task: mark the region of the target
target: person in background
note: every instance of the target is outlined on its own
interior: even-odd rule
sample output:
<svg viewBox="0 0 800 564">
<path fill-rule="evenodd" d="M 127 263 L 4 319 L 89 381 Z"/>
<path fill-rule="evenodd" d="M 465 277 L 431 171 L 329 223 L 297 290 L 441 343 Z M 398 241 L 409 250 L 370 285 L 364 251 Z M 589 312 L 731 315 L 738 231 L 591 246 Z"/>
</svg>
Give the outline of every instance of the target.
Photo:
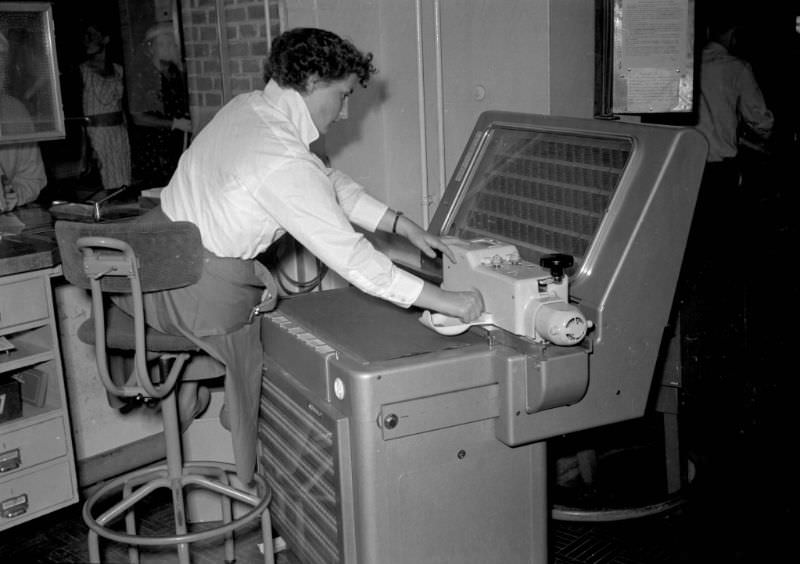
<svg viewBox="0 0 800 564">
<path fill-rule="evenodd" d="M 483 299 L 477 291 L 448 292 L 397 267 L 353 227 L 353 223 L 366 230 L 397 233 L 431 258 L 439 251 L 454 260 L 452 252 L 437 235 L 431 235 L 406 216 L 369 195 L 364 188 L 343 173 L 327 166 L 310 149 L 310 144 L 337 121 L 357 85 L 366 86 L 374 71 L 371 54 L 361 53 L 353 44 L 323 29 L 301 28 L 284 32 L 273 41 L 266 71 L 266 88 L 237 96 L 221 108 L 182 155 L 175 173 L 161 194 L 161 205 L 139 220 L 155 222 L 188 221 L 198 226 L 206 253 L 203 276 L 197 284 L 176 290 L 149 294 L 144 307 L 158 330 L 187 336 L 226 367 L 225 404 L 240 479 L 247 483 L 254 469 L 257 419 L 263 355 L 258 321 L 253 322 L 254 315 L 273 308 L 277 297 L 277 285 L 257 257 L 287 232 L 329 267 L 360 290 L 404 308 L 416 305 L 471 322 L 483 313 Z"/>
<path fill-rule="evenodd" d="M 740 144 L 751 146 L 764 146 L 770 139 L 774 125 L 774 118 L 766 103 L 749 63 L 733 54 L 739 29 L 735 21 L 720 14 L 708 27 L 708 40 L 702 52 L 700 72 L 700 91 L 697 129 L 705 136 L 709 145 L 704 183 L 732 189 L 739 184 L 739 168 L 736 161 Z"/>
<path fill-rule="evenodd" d="M 708 141 L 708 154 L 687 245 L 679 289 L 686 425 L 697 430 L 687 434 L 699 472 L 714 474 L 727 472 L 726 464 L 735 464 L 730 455 L 739 451 L 735 445 L 742 423 L 738 411 L 748 404 L 748 313 L 753 305 L 748 305 L 749 281 L 752 277 L 737 273 L 748 253 L 759 195 L 752 177 L 748 183 L 743 182 L 742 146 L 766 148 L 774 127 L 774 117 L 767 105 L 750 63 L 734 54 L 740 26 L 734 11 L 719 10 L 709 15 L 708 39 L 702 51 L 697 128 Z M 713 408 L 714 418 L 707 417 Z"/>
<path fill-rule="evenodd" d="M 98 24 L 91 24 L 86 29 L 83 42 L 87 59 L 79 66 L 82 82 L 82 103 L 84 115 L 88 120 L 87 131 L 99 168 L 103 189 L 110 190 L 131 184 L 131 153 L 127 125 L 123 108 L 124 90 L 124 74 L 122 66 L 112 61 L 108 52 L 110 37 Z"/>
<path fill-rule="evenodd" d="M 136 164 L 136 177 L 151 186 L 162 187 L 170 180 L 182 152 L 188 145 L 192 131 L 187 86 L 180 53 L 175 37 L 175 31 L 170 23 L 165 22 L 154 25 L 146 32 L 144 46 L 146 61 L 139 61 L 137 73 L 131 87 L 131 117 L 137 128 L 137 139 L 135 152 Z"/>
<path fill-rule="evenodd" d="M 694 215 L 684 263 L 685 282 L 690 286 L 685 291 L 699 311 L 716 303 L 723 312 L 731 312 L 740 296 L 725 295 L 726 291 L 735 292 L 733 280 L 723 285 L 719 284 L 719 278 L 736 260 L 737 253 L 741 252 L 740 228 L 728 227 L 743 224 L 743 214 L 756 200 L 745 192 L 742 182 L 742 166 L 740 162 L 740 146 L 744 144 L 765 146 L 769 140 L 774 126 L 774 116 L 767 106 L 750 64 L 733 54 L 740 25 L 734 15 L 720 11 L 713 14 L 708 24 L 707 41 L 702 51 L 697 130 L 703 134 L 708 143 L 708 154 Z M 724 218 L 726 227 L 721 227 L 719 218 Z"/>
<path fill-rule="evenodd" d="M 34 142 L 21 143 L 0 144 L 0 212 L 6 212 L 36 200 L 47 183 L 46 173 L 38 145 Z M 0 31 L 0 124 L 4 135 L 34 133 L 34 124 L 23 103 L 9 94 L 6 89 L 7 84 L 8 64 L 11 56 L 9 43 L 4 34 Z"/>
</svg>

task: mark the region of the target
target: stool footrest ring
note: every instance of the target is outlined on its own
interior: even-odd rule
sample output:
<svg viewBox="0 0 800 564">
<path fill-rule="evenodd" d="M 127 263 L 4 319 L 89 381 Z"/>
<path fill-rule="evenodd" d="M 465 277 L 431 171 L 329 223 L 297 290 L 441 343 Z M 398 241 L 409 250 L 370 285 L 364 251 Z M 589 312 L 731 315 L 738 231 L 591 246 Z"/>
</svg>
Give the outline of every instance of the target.
<svg viewBox="0 0 800 564">
<path fill-rule="evenodd" d="M 227 474 L 235 474 L 236 470 L 235 465 L 221 462 L 198 461 L 183 463 L 186 471 L 182 477 L 171 480 L 167 477 L 166 463 L 153 466 L 129 473 L 114 479 L 104 485 L 88 498 L 83 507 L 83 519 L 87 526 L 101 537 L 121 543 L 139 546 L 169 546 L 217 538 L 238 529 L 262 516 L 271 501 L 271 490 L 262 477 L 258 475 L 254 475 L 257 491 L 266 493 L 262 496 L 256 496 L 222 482 L 216 482 L 196 474 L 213 474 L 220 470 Z M 98 522 L 98 518 L 91 513 L 97 503 L 112 494 L 119 494 L 126 485 L 133 483 L 150 490 L 117 515 L 107 521 L 114 522 L 134 508 L 136 503 L 148 495 L 150 491 L 163 487 L 168 489 L 170 481 L 180 483 L 180 488 L 190 484 L 252 506 L 248 512 L 221 525 L 205 529 L 200 532 L 166 536 L 144 536 L 128 534 L 113 530 Z M 150 480 L 155 480 L 156 484 L 155 488 L 148 488 Z M 113 507 L 103 515 L 114 514 Z M 125 503 L 127 498 L 123 497 L 117 505 Z M 134 489 L 132 496 L 137 496 Z"/>
</svg>

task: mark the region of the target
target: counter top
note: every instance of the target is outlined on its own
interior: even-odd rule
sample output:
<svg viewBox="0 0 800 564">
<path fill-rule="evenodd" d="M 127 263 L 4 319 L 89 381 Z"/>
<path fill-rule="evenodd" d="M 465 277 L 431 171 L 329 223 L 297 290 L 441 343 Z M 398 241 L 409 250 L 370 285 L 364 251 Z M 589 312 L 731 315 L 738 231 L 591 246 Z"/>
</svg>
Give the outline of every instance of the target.
<svg viewBox="0 0 800 564">
<path fill-rule="evenodd" d="M 17 273 L 56 266 L 60 263 L 57 246 L 53 231 L 53 219 L 47 211 L 39 207 L 31 206 L 0 215 L 0 276 L 4 276 Z"/>
<path fill-rule="evenodd" d="M 0 277 L 23 272 L 58 266 L 60 261 L 54 230 L 54 219 L 86 220 L 86 217 L 55 216 L 45 209 L 36 205 L 30 205 L 0 215 Z M 110 204 L 104 207 L 104 216 L 109 221 L 117 221 L 133 218 L 142 211 L 137 202 L 121 202 L 117 204 Z"/>
<path fill-rule="evenodd" d="M 22 235 L 14 235 L 10 236 L 4 235 L 0 241 L 0 276 L 2 276 L 57 266 L 60 263 L 56 241 L 45 237 Z"/>
</svg>

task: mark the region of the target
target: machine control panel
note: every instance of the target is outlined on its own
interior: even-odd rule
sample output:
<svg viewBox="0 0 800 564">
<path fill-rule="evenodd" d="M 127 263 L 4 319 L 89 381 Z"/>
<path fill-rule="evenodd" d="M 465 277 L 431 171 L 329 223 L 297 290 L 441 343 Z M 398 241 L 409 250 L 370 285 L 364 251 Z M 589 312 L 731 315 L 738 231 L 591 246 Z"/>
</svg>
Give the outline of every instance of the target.
<svg viewBox="0 0 800 564">
<path fill-rule="evenodd" d="M 490 239 L 464 240 L 447 236 L 444 240 L 453 251 L 456 257 L 455 263 L 444 258 L 442 289 L 457 291 L 479 290 L 483 297 L 487 314 L 491 316 L 493 324 L 518 335 L 529 337 L 538 342 L 547 342 L 563 346 L 576 345 L 583 340 L 590 325 L 578 308 L 569 302 L 568 278 L 564 272 L 572 263 L 572 258 L 567 255 L 549 255 L 543 257 L 540 265 L 522 259 L 516 247 Z"/>
</svg>

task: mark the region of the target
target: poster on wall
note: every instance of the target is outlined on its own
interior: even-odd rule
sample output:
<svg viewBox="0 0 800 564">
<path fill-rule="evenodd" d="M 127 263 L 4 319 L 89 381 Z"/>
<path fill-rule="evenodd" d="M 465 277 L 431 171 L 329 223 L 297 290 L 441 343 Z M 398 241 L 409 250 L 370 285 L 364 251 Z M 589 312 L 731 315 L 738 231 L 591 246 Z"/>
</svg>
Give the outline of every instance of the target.
<svg viewBox="0 0 800 564">
<path fill-rule="evenodd" d="M 694 73 L 694 0 L 614 0 L 613 6 L 612 101 L 612 111 L 616 114 L 633 114 L 687 112 L 693 111 Z"/>
</svg>

